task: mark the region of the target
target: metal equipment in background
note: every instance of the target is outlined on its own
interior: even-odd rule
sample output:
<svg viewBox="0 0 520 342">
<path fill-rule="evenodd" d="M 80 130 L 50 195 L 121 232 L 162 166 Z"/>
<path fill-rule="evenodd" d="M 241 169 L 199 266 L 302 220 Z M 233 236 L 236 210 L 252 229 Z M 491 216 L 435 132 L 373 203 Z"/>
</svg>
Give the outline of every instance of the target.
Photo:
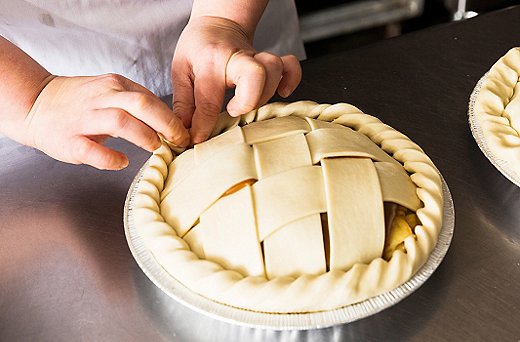
<svg viewBox="0 0 520 342">
<path fill-rule="evenodd" d="M 300 14 L 300 28 L 303 41 L 306 43 L 363 30 L 377 26 L 392 25 L 406 19 L 409 19 L 421 15 L 423 10 L 424 0 L 359 0 L 355 1 L 333 1 L 323 2 L 321 8 L 316 5 L 312 8 Z M 297 3 L 298 8 L 308 8 L 310 4 L 303 2 Z"/>
<path fill-rule="evenodd" d="M 437 23 L 467 19 L 480 14 L 514 5 L 520 4 L 520 0 L 331 0 L 311 2 L 302 0 L 295 0 L 299 12 L 301 33 L 304 43 L 312 43 L 327 39 L 357 32 L 377 27 L 386 27 L 386 37 L 398 35 L 401 33 L 401 27 L 404 22 L 412 19 L 416 22 L 422 22 L 416 27 L 420 28 Z"/>
</svg>

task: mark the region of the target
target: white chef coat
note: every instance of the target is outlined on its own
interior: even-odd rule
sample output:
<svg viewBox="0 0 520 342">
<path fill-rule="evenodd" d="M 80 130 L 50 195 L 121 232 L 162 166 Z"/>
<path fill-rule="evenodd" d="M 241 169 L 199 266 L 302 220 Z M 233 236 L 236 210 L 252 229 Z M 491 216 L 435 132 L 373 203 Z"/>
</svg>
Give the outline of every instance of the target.
<svg viewBox="0 0 520 342">
<path fill-rule="evenodd" d="M 171 94 L 171 62 L 175 46 L 182 30 L 188 21 L 191 12 L 192 0 L 47 0 L 0 0 L 0 35 L 17 45 L 53 74 L 70 76 L 79 75 L 96 75 L 106 73 L 119 73 L 146 87 L 159 96 Z M 299 34 L 298 20 L 293 0 L 271 0 L 256 30 L 254 45 L 258 51 L 269 51 L 281 55 L 292 53 L 303 59 L 305 54 Z"/>
</svg>

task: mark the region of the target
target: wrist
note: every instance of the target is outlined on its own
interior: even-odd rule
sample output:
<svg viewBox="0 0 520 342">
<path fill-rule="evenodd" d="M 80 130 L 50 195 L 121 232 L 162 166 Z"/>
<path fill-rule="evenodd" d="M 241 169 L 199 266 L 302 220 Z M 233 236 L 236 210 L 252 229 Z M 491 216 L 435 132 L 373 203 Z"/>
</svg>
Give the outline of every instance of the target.
<svg viewBox="0 0 520 342">
<path fill-rule="evenodd" d="M 24 128 L 23 124 L 34 103 L 41 92 L 53 77 L 49 72 L 18 47 L 6 39 L 0 36 L 0 70 L 2 70 L 2 82 L 0 82 L 0 131 L 10 137 L 21 142 Z"/>
<path fill-rule="evenodd" d="M 238 37 L 243 40 L 249 42 L 247 43 L 252 44 L 253 40 L 253 34 L 248 32 L 239 24 L 227 18 L 212 16 L 198 16 L 190 18 L 188 25 L 192 25 L 195 27 L 202 28 L 202 32 L 206 32 L 209 30 L 212 32 L 228 32 L 233 34 L 233 36 Z"/>
<path fill-rule="evenodd" d="M 194 0 L 190 20 L 202 17 L 216 17 L 229 20 L 239 26 L 249 39 L 252 41 L 256 27 L 268 2 L 267 0 L 216 0 L 212 1 Z"/>
<path fill-rule="evenodd" d="M 30 126 L 33 114 L 41 101 L 41 97 L 44 91 L 51 81 L 55 79 L 57 76 L 49 73 L 45 75 L 38 75 L 39 77 L 33 81 L 31 88 L 25 93 L 18 106 L 12 109 L 10 117 L 3 117 L 2 131 L 5 135 L 22 144 L 35 147 L 31 139 Z"/>
</svg>

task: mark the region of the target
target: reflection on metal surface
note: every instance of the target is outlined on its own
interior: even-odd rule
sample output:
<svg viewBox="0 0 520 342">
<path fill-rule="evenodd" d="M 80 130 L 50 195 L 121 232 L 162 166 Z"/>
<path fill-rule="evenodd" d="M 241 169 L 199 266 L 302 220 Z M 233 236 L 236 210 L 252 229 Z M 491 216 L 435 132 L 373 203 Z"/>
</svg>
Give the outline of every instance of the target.
<svg viewBox="0 0 520 342">
<path fill-rule="evenodd" d="M 205 298 L 191 291 L 166 272 L 157 262 L 146 248 L 133 223 L 133 203 L 137 188 L 148 163 L 145 163 L 136 176 L 129 190 L 125 204 L 123 221 L 129 247 L 135 259 L 143 271 L 157 287 L 183 305 L 208 316 L 227 323 L 232 323 L 244 327 L 280 330 L 301 330 L 322 328 L 355 321 L 377 313 L 399 302 L 420 287 L 431 275 L 439 265 L 447 252 L 453 235 L 455 217 L 452 197 L 446 183 L 443 178 L 444 211 L 443 223 L 436 246 L 423 266 L 411 279 L 393 290 L 352 305 L 329 311 L 304 314 L 268 314 L 243 310 L 220 304 Z"/>
<path fill-rule="evenodd" d="M 310 42 L 330 37 L 336 35 L 344 34 L 381 25 L 389 24 L 420 15 L 423 12 L 424 0 L 367 0 L 361 1 L 349 2 L 344 5 L 337 6 L 316 12 L 305 14 L 300 17 L 300 31 L 304 42 Z"/>
</svg>

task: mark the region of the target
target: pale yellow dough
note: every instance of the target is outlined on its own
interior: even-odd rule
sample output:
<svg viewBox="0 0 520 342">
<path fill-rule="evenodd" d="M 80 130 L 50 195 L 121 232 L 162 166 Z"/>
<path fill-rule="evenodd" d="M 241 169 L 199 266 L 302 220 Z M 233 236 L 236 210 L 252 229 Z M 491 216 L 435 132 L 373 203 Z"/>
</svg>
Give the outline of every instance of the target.
<svg viewBox="0 0 520 342">
<path fill-rule="evenodd" d="M 273 313 L 297 313 L 323 311 L 345 306 L 393 289 L 409 279 L 423 265 L 436 243 L 442 224 L 442 185 L 438 171 L 422 150 L 405 136 L 349 104 L 318 104 L 308 100 L 289 104 L 272 103 L 236 119 L 223 114 L 214 133 L 216 137 L 176 157 L 176 153 L 165 144 L 153 154 L 138 186 L 133 214 L 134 223 L 146 246 L 166 272 L 194 292 L 214 301 L 242 309 Z M 388 262 L 382 258 L 385 241 L 385 219 L 383 202 L 393 202 L 414 211 L 421 222 L 404 241 L 405 252 L 397 249 Z M 325 232 L 322 227 L 322 217 L 326 212 L 328 224 Z"/>
<path fill-rule="evenodd" d="M 492 66 L 482 82 L 480 89 L 473 105 L 473 109 L 476 120 L 481 130 L 485 144 L 491 153 L 511 172 L 517 173 L 515 178 L 520 179 L 520 46 L 510 50 Z"/>
</svg>

